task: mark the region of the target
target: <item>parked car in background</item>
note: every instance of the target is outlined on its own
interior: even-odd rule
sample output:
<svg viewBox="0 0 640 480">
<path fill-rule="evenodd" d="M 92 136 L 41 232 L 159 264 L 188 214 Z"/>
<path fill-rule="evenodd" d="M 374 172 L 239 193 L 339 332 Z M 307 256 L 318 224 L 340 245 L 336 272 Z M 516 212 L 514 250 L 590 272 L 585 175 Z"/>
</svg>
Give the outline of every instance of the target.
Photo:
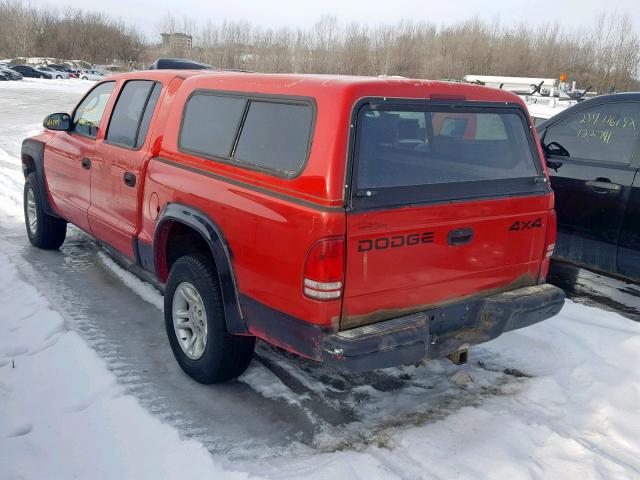
<svg viewBox="0 0 640 480">
<path fill-rule="evenodd" d="M 72 113 L 50 114 L 44 121 L 45 132 L 22 142 L 26 230 L 30 242 L 39 248 L 56 249 L 64 242 L 68 221 L 108 244 L 164 282 L 165 327 L 176 359 L 185 372 L 202 383 L 222 382 L 242 374 L 252 358 L 256 337 L 344 372 L 359 372 L 447 356 L 457 363 L 466 362 L 468 347 L 554 316 L 563 306 L 564 292 L 545 282 L 556 233 L 553 195 L 524 103 L 513 93 L 477 86 L 405 79 L 158 70 L 115 75 L 91 88 Z"/>
<path fill-rule="evenodd" d="M 106 77 L 103 73 L 96 70 L 83 70 L 79 75 L 80 78 L 84 80 L 93 80 L 97 81 L 102 80 Z"/>
<path fill-rule="evenodd" d="M 3 76 L 7 77 L 8 80 L 21 80 L 24 76 L 20 73 L 7 67 L 1 66 L 0 67 L 0 72 Z"/>
<path fill-rule="evenodd" d="M 36 67 L 37 70 L 46 72 L 51 74 L 53 78 L 58 79 L 66 79 L 70 78 L 68 73 L 61 71 L 59 71 L 47 66 L 39 66 L 41 67 Z"/>
<path fill-rule="evenodd" d="M 78 75 L 69 66 L 62 64 L 49 64 L 48 67 L 58 71 L 64 72 L 68 74 L 70 78 L 78 78 Z"/>
<path fill-rule="evenodd" d="M 39 70 L 31 66 L 27 65 L 13 65 L 9 68 L 23 75 L 23 77 L 33 78 L 52 79 L 53 77 L 52 73 Z"/>
<path fill-rule="evenodd" d="M 199 62 L 193 60 L 178 58 L 159 58 L 149 66 L 149 70 L 164 69 L 186 69 L 193 70 L 216 69 L 210 65 Z"/>
<path fill-rule="evenodd" d="M 619 93 L 592 98 L 571 107 L 541 124 L 537 128 L 549 167 L 552 186 L 555 192 L 558 223 L 558 237 L 554 257 L 598 270 L 639 280 L 640 272 L 640 93 Z"/>
</svg>

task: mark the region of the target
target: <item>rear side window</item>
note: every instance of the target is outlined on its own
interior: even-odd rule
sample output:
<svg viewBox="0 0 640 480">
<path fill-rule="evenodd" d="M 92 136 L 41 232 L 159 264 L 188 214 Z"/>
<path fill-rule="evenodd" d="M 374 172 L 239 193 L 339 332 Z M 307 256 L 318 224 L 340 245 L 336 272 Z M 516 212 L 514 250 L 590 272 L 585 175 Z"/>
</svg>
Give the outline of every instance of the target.
<svg viewBox="0 0 640 480">
<path fill-rule="evenodd" d="M 286 104 L 252 101 L 249 108 L 234 156 L 239 161 L 290 174 L 294 173 L 302 167 L 306 158 L 312 120 L 312 110 L 308 105 Z"/>
<path fill-rule="evenodd" d="M 640 103 L 611 103 L 591 107 L 576 113 L 550 126 L 544 136 L 544 143 L 549 149 L 552 154 L 593 161 L 607 163 L 629 164 L 637 141 L 640 134 Z"/>
<path fill-rule="evenodd" d="M 216 95 L 207 93 L 195 93 L 189 100 L 185 109 L 179 141 L 179 145 L 182 150 L 236 164 L 289 176 L 293 175 L 300 170 L 306 161 L 312 133 L 313 117 L 313 107 L 306 102 L 284 100 L 280 102 L 271 99 L 247 98 L 239 96 Z"/>
<path fill-rule="evenodd" d="M 144 80 L 133 80 L 126 83 L 121 91 L 113 111 L 107 132 L 106 141 L 110 143 L 130 148 L 139 148 L 145 139 L 149 124 L 161 87 L 157 82 Z"/>
<path fill-rule="evenodd" d="M 144 142 L 150 125 L 150 122 L 162 88 L 160 83 L 155 83 L 149 98 L 141 121 L 139 130 L 136 141 L 135 148 L 140 148 Z"/>
<path fill-rule="evenodd" d="M 207 94 L 196 94 L 191 96 L 185 109 L 180 138 L 180 147 L 185 150 L 212 156 L 229 157 L 236 137 L 237 131 L 244 113 L 247 99 L 225 96 L 218 96 Z"/>
</svg>

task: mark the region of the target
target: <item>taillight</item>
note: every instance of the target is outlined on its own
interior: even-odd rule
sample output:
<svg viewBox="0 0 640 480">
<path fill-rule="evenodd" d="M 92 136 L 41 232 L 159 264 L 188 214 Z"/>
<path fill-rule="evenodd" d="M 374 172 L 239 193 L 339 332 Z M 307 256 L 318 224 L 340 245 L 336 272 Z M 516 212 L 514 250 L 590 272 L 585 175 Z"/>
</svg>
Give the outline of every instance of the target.
<svg viewBox="0 0 640 480">
<path fill-rule="evenodd" d="M 553 255 L 555 247 L 555 243 L 550 243 L 552 244 L 547 245 L 546 254 L 545 252 L 545 257 L 549 258 Z"/>
<path fill-rule="evenodd" d="M 340 298 L 342 294 L 344 270 L 344 238 L 340 237 L 323 239 L 315 243 L 311 248 L 308 254 L 305 265 L 303 283 L 303 289 L 305 296 L 318 300 L 332 300 Z"/>
<path fill-rule="evenodd" d="M 538 279 L 538 283 L 541 283 L 545 281 L 549 270 L 551 258 L 554 252 L 557 235 L 557 220 L 556 211 L 553 209 L 549 210 L 545 243 L 542 262 Z"/>
<path fill-rule="evenodd" d="M 545 250 L 545 257 L 550 258 L 553 254 L 557 237 L 557 216 L 555 210 L 550 210 L 548 216 L 548 223 L 546 235 Z"/>
</svg>

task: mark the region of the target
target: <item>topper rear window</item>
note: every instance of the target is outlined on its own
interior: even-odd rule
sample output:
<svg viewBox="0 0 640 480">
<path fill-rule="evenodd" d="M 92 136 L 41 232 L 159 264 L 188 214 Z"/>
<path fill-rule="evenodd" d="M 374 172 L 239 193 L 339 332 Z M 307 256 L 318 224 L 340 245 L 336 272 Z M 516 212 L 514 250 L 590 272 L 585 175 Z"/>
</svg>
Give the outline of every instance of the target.
<svg viewBox="0 0 640 480">
<path fill-rule="evenodd" d="M 384 104 L 366 103 L 358 110 L 355 143 L 354 187 L 358 198 L 369 198 L 369 202 L 380 204 L 407 203 L 449 200 L 482 196 L 490 196 L 540 190 L 542 172 L 539 159 L 523 112 L 518 107 L 479 107 L 466 104 L 454 105 L 431 105 L 424 103 L 420 104 Z"/>
</svg>

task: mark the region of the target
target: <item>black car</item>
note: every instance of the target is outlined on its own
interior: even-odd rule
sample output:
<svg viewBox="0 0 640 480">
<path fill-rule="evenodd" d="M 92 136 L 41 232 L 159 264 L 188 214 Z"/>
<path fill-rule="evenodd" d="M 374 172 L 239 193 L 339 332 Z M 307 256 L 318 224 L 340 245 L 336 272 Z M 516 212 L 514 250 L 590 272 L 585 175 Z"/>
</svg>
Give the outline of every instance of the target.
<svg viewBox="0 0 640 480">
<path fill-rule="evenodd" d="M 555 192 L 558 223 L 558 236 L 554 257 L 598 270 L 634 279 L 640 278 L 640 93 L 621 93 L 596 97 L 575 105 L 537 126 L 551 176 L 551 184 Z"/>
<path fill-rule="evenodd" d="M 52 79 L 52 75 L 46 72 L 38 70 L 30 66 L 26 65 L 16 65 L 9 67 L 13 70 L 21 74 L 25 77 L 34 78 L 41 78 Z"/>
<path fill-rule="evenodd" d="M 215 69 L 210 65 L 187 59 L 175 58 L 159 58 L 149 66 L 149 70 L 162 69 L 194 69 L 198 70 L 205 69 Z"/>
<path fill-rule="evenodd" d="M 64 72 L 69 74 L 71 78 L 78 78 L 78 73 L 73 69 L 66 65 L 62 64 L 49 64 L 48 67 L 58 71 Z"/>
</svg>

